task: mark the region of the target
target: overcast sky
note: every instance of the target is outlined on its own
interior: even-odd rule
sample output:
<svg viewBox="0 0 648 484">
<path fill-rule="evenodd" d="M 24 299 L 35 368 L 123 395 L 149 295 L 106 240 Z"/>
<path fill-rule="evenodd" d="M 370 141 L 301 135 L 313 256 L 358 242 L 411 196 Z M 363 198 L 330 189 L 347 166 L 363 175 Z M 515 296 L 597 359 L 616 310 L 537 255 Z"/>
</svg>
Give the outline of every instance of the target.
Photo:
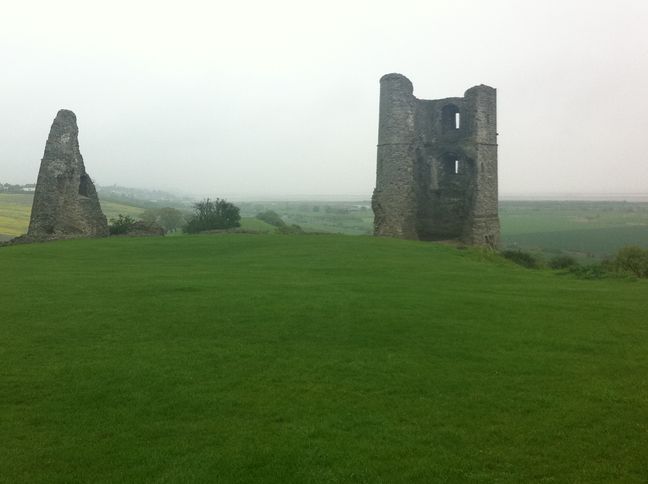
<svg viewBox="0 0 648 484">
<path fill-rule="evenodd" d="M 101 185 L 113 184 L 224 196 L 339 195 L 370 196 L 375 180 L 379 79 L 384 73 L 399 72 L 411 78 L 417 98 L 460 97 L 467 88 L 482 83 L 498 88 L 500 194 L 648 192 L 648 0 L 546 0 L 306 1 L 74 1 L 0 1 L 0 181 L 16 183 L 35 182 L 49 128 L 58 108 L 74 110 L 80 127 L 80 144 L 89 174 Z"/>
</svg>

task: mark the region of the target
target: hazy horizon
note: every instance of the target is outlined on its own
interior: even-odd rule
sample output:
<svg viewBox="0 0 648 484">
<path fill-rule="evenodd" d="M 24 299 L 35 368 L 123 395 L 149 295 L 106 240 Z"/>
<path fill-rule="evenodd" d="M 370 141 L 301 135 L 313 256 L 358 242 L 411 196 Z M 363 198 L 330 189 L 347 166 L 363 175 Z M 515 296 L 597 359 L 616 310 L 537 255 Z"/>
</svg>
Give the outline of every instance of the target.
<svg viewBox="0 0 648 484">
<path fill-rule="evenodd" d="M 482 83 L 498 88 L 499 174 L 501 198 L 542 194 L 648 194 L 648 158 L 642 140 L 648 124 L 648 61 L 648 2 L 625 0 L 613 2 L 551 1 L 531 4 L 511 1 L 361 2 L 252 2 L 223 5 L 191 0 L 179 7 L 173 2 L 113 2 L 100 8 L 87 2 L 64 0 L 56 3 L 29 1 L 7 5 L 0 20 L 0 58 L 7 67 L 0 83 L 4 95 L 0 132 L 0 182 L 34 183 L 51 123 L 59 108 L 73 109 L 78 118 L 81 150 L 89 173 L 99 185 L 120 185 L 198 195 L 259 197 L 370 196 L 375 183 L 379 77 L 388 72 L 401 72 L 413 82 L 416 97 L 429 99 L 462 95 L 467 88 Z"/>
</svg>

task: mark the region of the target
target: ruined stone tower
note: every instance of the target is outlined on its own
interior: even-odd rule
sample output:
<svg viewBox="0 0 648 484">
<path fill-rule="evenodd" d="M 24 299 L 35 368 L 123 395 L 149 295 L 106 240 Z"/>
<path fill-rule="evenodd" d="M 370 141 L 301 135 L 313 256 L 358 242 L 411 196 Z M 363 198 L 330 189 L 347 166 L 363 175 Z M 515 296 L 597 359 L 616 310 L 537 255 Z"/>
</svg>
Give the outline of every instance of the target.
<svg viewBox="0 0 648 484">
<path fill-rule="evenodd" d="M 462 97 L 428 100 L 417 99 L 413 94 L 413 85 L 404 75 L 393 73 L 381 77 L 378 148 L 377 153 L 377 179 L 372 201 L 375 235 L 422 240 L 456 240 L 475 245 L 496 246 L 499 240 L 497 165 L 496 90 L 483 84 L 468 89 Z"/>
<path fill-rule="evenodd" d="M 101 209 L 97 194 L 93 183 L 85 169 L 78 142 L 78 129 L 75 115 L 72 111 L 60 110 L 53 123 L 47 141 L 37 180 L 28 232 L 28 237 L 41 238 L 93 237 L 108 235 L 107 220 Z"/>
</svg>

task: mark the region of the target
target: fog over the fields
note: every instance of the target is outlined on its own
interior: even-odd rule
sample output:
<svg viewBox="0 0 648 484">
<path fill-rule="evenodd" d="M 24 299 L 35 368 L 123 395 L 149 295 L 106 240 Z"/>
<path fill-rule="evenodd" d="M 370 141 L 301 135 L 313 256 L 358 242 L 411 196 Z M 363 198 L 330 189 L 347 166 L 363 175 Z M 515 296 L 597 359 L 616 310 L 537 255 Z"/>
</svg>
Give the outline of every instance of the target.
<svg viewBox="0 0 648 484">
<path fill-rule="evenodd" d="M 14 2 L 3 1 L 0 16 L 0 182 L 34 183 L 50 125 L 59 108 L 73 109 L 79 120 L 81 149 L 89 172 L 100 185 L 114 184 L 226 196 L 335 195 L 369 196 L 374 186 L 379 79 L 384 73 L 399 72 L 411 78 L 418 98 L 460 97 L 467 88 L 482 83 L 498 88 L 500 192 L 506 194 L 573 192 L 648 192 L 648 0 L 550 0 L 523 2 L 517 0 L 329 1 L 283 0 L 259 1 L 37 1 L 23 0 Z"/>
</svg>

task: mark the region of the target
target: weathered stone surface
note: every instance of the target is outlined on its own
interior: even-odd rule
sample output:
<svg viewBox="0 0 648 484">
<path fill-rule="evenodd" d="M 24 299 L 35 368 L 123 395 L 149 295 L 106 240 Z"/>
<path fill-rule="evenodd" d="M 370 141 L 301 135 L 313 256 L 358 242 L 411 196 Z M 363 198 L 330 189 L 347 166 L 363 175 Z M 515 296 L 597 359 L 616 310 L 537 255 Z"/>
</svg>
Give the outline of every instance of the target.
<svg viewBox="0 0 648 484">
<path fill-rule="evenodd" d="M 412 83 L 402 74 L 387 74 L 381 79 L 379 129 L 377 156 L 377 179 L 372 201 L 374 213 L 374 234 L 420 240 L 455 240 L 474 245 L 496 246 L 499 242 L 497 170 L 496 90 L 483 84 L 467 90 L 464 97 L 435 100 L 421 100 L 414 97 Z"/>
<path fill-rule="evenodd" d="M 90 176 L 86 173 L 78 142 L 78 130 L 75 113 L 68 110 L 60 110 L 52 125 L 41 164 L 34 196 L 30 222 L 27 237 L 34 239 L 40 238 L 47 239 L 81 237 L 100 237 L 109 235 L 106 218 L 101 209 L 95 188 Z"/>
</svg>

